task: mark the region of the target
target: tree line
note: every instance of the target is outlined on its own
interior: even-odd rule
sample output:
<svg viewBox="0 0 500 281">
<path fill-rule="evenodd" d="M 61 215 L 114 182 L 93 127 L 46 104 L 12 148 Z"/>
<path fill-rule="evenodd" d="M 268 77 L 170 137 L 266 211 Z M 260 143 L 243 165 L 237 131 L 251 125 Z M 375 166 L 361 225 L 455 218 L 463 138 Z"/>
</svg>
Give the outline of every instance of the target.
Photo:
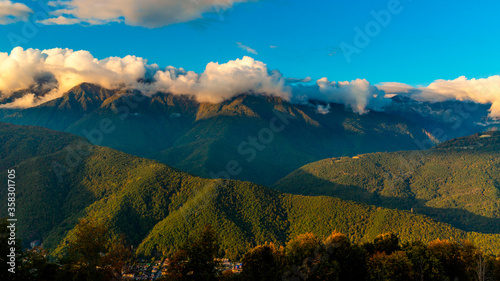
<svg viewBox="0 0 500 281">
<path fill-rule="evenodd" d="M 478 247 L 467 241 L 436 240 L 427 244 L 417 240 L 402 244 L 396 234 L 390 233 L 380 234 L 373 241 L 362 243 L 352 243 L 348 236 L 336 231 L 324 239 L 311 233 L 300 234 L 283 245 L 268 243 L 254 247 L 245 253 L 241 261 L 243 266 L 241 272 L 236 273 L 231 270 L 221 271 L 218 260 L 223 254 L 216 231 L 208 225 L 188 239 L 173 255 L 169 256 L 166 274 L 156 280 L 189 281 L 221 280 L 256 281 L 292 280 L 373 281 L 475 281 L 500 280 L 500 257 L 485 254 Z M 134 264 L 137 260 L 124 237 L 113 236 L 107 227 L 94 221 L 80 220 L 71 239 L 66 242 L 66 250 L 61 258 L 55 259 L 42 249 L 22 250 L 18 244 L 16 274 L 10 274 L 4 261 L 7 251 L 7 222 L 4 218 L 0 223 L 1 230 L 0 235 L 1 267 L 0 280 L 93 280 L 123 280 L 122 269 L 125 265 Z"/>
</svg>

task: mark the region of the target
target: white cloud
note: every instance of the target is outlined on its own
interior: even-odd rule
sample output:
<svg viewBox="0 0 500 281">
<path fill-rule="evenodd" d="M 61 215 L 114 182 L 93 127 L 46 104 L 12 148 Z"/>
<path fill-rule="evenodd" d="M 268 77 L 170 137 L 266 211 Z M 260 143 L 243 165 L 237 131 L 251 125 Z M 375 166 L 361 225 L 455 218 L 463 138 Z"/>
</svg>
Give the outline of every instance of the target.
<svg viewBox="0 0 500 281">
<path fill-rule="evenodd" d="M 79 19 L 75 18 L 68 18 L 63 16 L 59 16 L 57 17 L 49 18 L 44 20 L 38 21 L 46 25 L 70 25 L 79 24 L 83 22 Z M 104 22 L 100 21 L 90 20 L 89 18 L 88 23 L 91 24 L 96 25 L 100 24 L 104 24 Z"/>
<path fill-rule="evenodd" d="M 247 52 L 253 54 L 258 55 L 257 51 L 256 50 L 251 48 L 251 47 L 244 45 L 240 42 L 236 42 L 239 48 L 246 51 Z"/>
<path fill-rule="evenodd" d="M 490 111 L 490 117 L 496 118 L 500 118 L 500 75 L 495 75 L 487 78 L 479 79 L 467 79 L 465 75 L 453 80 L 437 80 L 425 87 L 414 87 L 400 83 L 383 83 L 378 87 L 389 93 L 405 93 L 417 100 L 424 101 L 439 101 L 450 100 L 471 101 L 483 104 L 492 104 Z"/>
<path fill-rule="evenodd" d="M 170 66 L 162 70 L 155 64 L 148 64 L 147 60 L 136 56 L 116 57 L 111 57 L 100 60 L 94 57 L 87 51 L 75 51 L 68 49 L 53 49 L 45 50 L 29 49 L 25 50 L 18 46 L 9 53 L 0 53 L 0 91 L 4 97 L 9 95 L 18 90 L 27 89 L 36 84 L 40 77 L 51 77 L 52 87 L 58 87 L 42 100 L 32 95 L 28 95 L 4 107 L 29 107 L 60 96 L 71 88 L 83 82 L 94 83 L 110 89 L 129 88 L 143 90 L 146 94 L 161 91 L 176 94 L 185 94 L 194 96 L 199 102 L 220 102 L 239 94 L 246 93 L 265 94 L 279 96 L 285 99 L 290 99 L 290 90 L 285 84 L 285 80 L 278 71 L 269 71 L 266 65 L 249 57 L 245 57 L 222 64 L 214 62 L 209 63 L 203 73 L 199 74 Z M 152 79 L 154 83 L 139 83 L 140 78 Z"/>
<path fill-rule="evenodd" d="M 10 103 L 0 105 L 0 108 L 27 108 L 36 106 L 44 103 L 54 99 L 60 97 L 60 92 L 56 89 L 41 97 L 37 97 L 35 94 L 31 93 L 25 95 L 20 98 L 17 99 Z"/>
<path fill-rule="evenodd" d="M 403 83 L 395 82 L 385 82 L 375 86 L 378 86 L 376 87 L 384 91 L 388 94 L 390 95 L 398 93 L 403 93 L 408 94 L 414 90 L 415 88 L 409 85 Z"/>
<path fill-rule="evenodd" d="M 51 1 L 49 4 L 57 9 L 50 14 L 54 17 L 40 22 L 46 24 L 67 24 L 84 23 L 93 25 L 104 24 L 111 22 L 123 22 L 128 25 L 152 28 L 160 27 L 176 23 L 185 22 L 201 18 L 202 14 L 210 12 L 221 14 L 226 10 L 232 8 L 235 3 L 254 1 L 252 0 L 149 0 L 70 0 L 66 1 Z"/>
<path fill-rule="evenodd" d="M 391 101 L 383 96 L 385 93 L 379 90 L 364 79 L 357 79 L 352 81 L 336 82 L 331 82 L 326 78 L 322 78 L 316 82 L 319 88 L 320 95 L 319 99 L 325 101 L 343 104 L 351 108 L 355 112 L 362 114 L 366 113 L 368 108 L 377 110 L 381 109 Z"/>
<path fill-rule="evenodd" d="M 74 86 L 84 82 L 95 83 L 107 88 L 130 87 L 136 84 L 137 79 L 144 77 L 149 72 L 155 71 L 159 68 L 155 65 L 148 65 L 145 59 L 133 56 L 127 56 L 123 58 L 111 57 L 101 60 L 96 59 L 87 51 L 75 51 L 68 49 L 52 49 L 46 50 L 30 49 L 24 50 L 21 46 L 13 49 L 11 53 L 0 53 L 0 92 L 5 96 L 10 94 L 15 91 L 28 88 L 36 84 L 39 77 L 50 74 L 56 82 L 58 90 L 59 96 Z M 22 104 L 26 104 L 30 100 L 27 96 Z M 51 97 L 56 98 L 58 94 L 52 94 Z"/>
<path fill-rule="evenodd" d="M 258 94 L 266 93 L 265 94 L 278 96 L 286 99 L 290 99 L 290 91 L 285 85 L 285 80 L 278 71 L 270 72 L 265 64 L 252 58 L 246 56 L 242 59 L 238 59 L 222 64 L 212 62 L 207 65 L 205 71 L 201 74 L 197 74 L 193 72 L 186 72 L 182 69 L 168 68 L 164 71 L 158 71 L 154 77 L 157 82 L 152 85 L 156 91 L 170 92 L 176 94 L 189 94 L 193 95 L 201 102 L 209 102 L 216 103 L 240 94 L 252 92 Z"/>
<path fill-rule="evenodd" d="M 20 21 L 27 21 L 30 15 L 33 11 L 29 7 L 24 4 L 18 3 L 14 3 L 8 0 L 2 0 L 0 3 L 0 24 L 2 25 L 14 23 Z"/>
<path fill-rule="evenodd" d="M 204 72 L 198 73 L 171 66 L 161 69 L 155 64 L 149 64 L 147 60 L 136 56 L 114 57 L 100 59 L 94 58 L 90 52 L 56 48 L 47 50 L 27 49 L 16 47 L 9 53 L 0 53 L 0 98 L 9 96 L 15 91 L 29 88 L 43 80 L 47 89 L 56 88 L 41 99 L 33 95 L 28 95 L 7 106 L 14 107 L 29 107 L 60 96 L 74 86 L 84 82 L 97 84 L 110 89 L 126 88 L 142 90 L 148 94 L 160 91 L 194 96 L 199 102 L 220 102 L 242 93 L 264 94 L 278 96 L 293 102 L 306 102 L 310 99 L 344 104 L 360 114 L 366 113 L 368 109 L 380 110 L 389 103 L 390 99 L 385 98 L 386 94 L 403 93 L 417 100 L 435 101 L 452 100 L 468 100 L 486 104 L 491 103 L 490 117 L 500 118 L 500 76 L 493 76 L 483 79 L 469 79 L 462 77 L 452 80 L 438 80 L 425 87 L 414 87 L 400 83 L 386 83 L 376 86 L 371 85 L 367 80 L 362 79 L 340 82 L 331 82 L 326 78 L 318 79 L 315 84 L 310 78 L 302 79 L 285 78 L 280 72 L 270 70 L 265 63 L 246 57 L 223 63 L 214 62 L 208 63 Z M 145 79 L 153 83 L 140 83 Z M 321 108 L 320 112 L 327 112 L 326 108 Z"/>
<path fill-rule="evenodd" d="M 320 105 L 317 106 L 317 112 L 324 115 L 324 114 L 328 114 L 329 113 L 331 108 L 329 104 L 325 106 L 320 104 Z"/>
</svg>

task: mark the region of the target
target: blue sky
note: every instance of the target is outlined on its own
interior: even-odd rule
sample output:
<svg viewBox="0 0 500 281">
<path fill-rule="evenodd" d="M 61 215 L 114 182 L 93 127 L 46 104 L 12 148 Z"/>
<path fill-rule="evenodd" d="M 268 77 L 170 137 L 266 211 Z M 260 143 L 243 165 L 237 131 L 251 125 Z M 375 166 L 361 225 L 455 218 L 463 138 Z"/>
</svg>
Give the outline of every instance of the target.
<svg viewBox="0 0 500 281">
<path fill-rule="evenodd" d="M 314 79 L 325 77 L 338 81 L 365 78 L 373 84 L 381 82 L 396 81 L 413 85 L 428 84 L 437 79 L 453 79 L 463 75 L 469 78 L 481 78 L 499 74 L 500 56 L 496 55 L 500 45 L 500 18 L 497 14 L 500 9 L 499 1 L 458 1 L 402 0 L 400 4 L 402 11 L 391 19 L 359 54 L 353 54 L 349 64 L 340 48 L 342 41 L 354 47 L 355 27 L 363 29 L 374 19 L 371 12 L 386 10 L 390 1 L 357 0 L 347 1 L 327 1 L 317 0 L 303 1 L 266 0 L 244 3 L 236 3 L 233 8 L 215 13 L 205 13 L 204 18 L 153 28 L 133 26 L 123 23 L 109 23 L 101 25 L 78 24 L 70 25 L 35 25 L 37 30 L 33 36 L 23 36 L 27 40 L 18 41 L 23 48 L 47 49 L 56 47 L 88 50 L 98 59 L 113 56 L 137 55 L 161 66 L 171 65 L 202 73 L 208 61 L 225 62 L 248 55 L 267 64 L 272 69 L 279 69 L 284 76 L 300 78 L 310 76 Z M 0 42 L 0 51 L 9 52 L 14 47 L 6 36 L 13 33 L 21 35 L 28 23 L 22 21 L 12 24 L 0 25 L 0 33 L 5 36 Z M 36 13 L 43 11 L 36 1 L 16 1 L 25 4 Z M 237 41 L 257 51 L 257 56 L 238 47 Z"/>
</svg>

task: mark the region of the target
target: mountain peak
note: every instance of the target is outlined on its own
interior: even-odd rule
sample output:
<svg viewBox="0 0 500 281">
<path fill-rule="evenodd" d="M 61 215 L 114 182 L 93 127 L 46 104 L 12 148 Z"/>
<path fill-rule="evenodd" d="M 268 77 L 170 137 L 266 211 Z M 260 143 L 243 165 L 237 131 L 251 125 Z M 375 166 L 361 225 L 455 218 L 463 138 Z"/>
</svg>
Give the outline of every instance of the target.
<svg viewBox="0 0 500 281">
<path fill-rule="evenodd" d="M 84 82 L 72 88 L 67 92 L 66 91 L 65 96 L 68 95 L 74 94 L 76 98 L 80 98 L 85 97 L 94 100 L 99 99 L 97 100 L 102 100 L 102 101 L 110 97 L 116 93 L 118 91 L 114 90 L 110 90 L 98 85 Z"/>
<path fill-rule="evenodd" d="M 88 83 L 82 83 L 72 88 L 61 97 L 61 98 L 54 100 L 58 105 L 59 108 L 64 108 L 73 109 L 81 111 L 88 112 L 92 111 L 100 107 L 105 100 L 116 94 L 117 90 L 110 90 L 94 84 Z"/>
</svg>

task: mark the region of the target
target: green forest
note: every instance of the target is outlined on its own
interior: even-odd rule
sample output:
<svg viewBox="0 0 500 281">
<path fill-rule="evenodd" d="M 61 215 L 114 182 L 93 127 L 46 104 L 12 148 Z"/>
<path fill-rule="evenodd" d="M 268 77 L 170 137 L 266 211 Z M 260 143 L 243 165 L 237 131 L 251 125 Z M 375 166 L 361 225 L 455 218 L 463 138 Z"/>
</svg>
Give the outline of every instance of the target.
<svg viewBox="0 0 500 281">
<path fill-rule="evenodd" d="M 206 225 L 188 237 L 175 253 L 167 255 L 159 254 L 156 258 L 165 261 L 158 280 L 180 281 L 185 280 L 215 281 L 220 280 L 262 281 L 285 280 L 388 281 L 418 281 L 422 280 L 441 281 L 454 280 L 463 281 L 500 279 L 500 257 L 487 254 L 468 240 L 454 241 L 437 239 L 428 243 L 417 240 L 402 243 L 395 233 L 384 233 L 367 242 L 353 243 L 351 238 L 337 231 L 325 236 L 318 236 L 312 233 L 305 233 L 294 236 L 282 246 L 271 243 L 263 243 L 252 248 L 243 254 L 241 271 L 236 272 L 231 269 L 224 270 L 221 265 L 224 249 L 220 243 L 220 237 L 211 225 Z M 64 280 L 87 281 L 126 280 L 123 268 L 132 268 L 142 261 L 122 236 L 114 237 L 107 227 L 100 223 L 90 220 L 80 220 L 75 229 L 75 236 L 67 242 L 67 252 L 58 259 L 53 259 L 41 248 L 19 251 L 16 274 L 8 274 L 3 262 L 0 276 L 1 280 Z M 1 255 L 7 254 L 7 231 L 0 231 Z M 6 229 L 7 221 L 2 219 L 0 229 Z"/>
<path fill-rule="evenodd" d="M 448 141 L 426 151 L 415 151 L 365 154 L 354 157 L 330 158 L 306 165 L 277 182 L 272 188 L 288 193 L 315 196 L 322 195 L 336 197 L 382 207 L 411 211 L 428 216 L 436 220 L 448 223 L 455 227 L 466 230 L 487 233 L 500 233 L 500 227 L 500 136 L 500 132 L 487 132 Z"/>
<path fill-rule="evenodd" d="M 17 207 L 20 270 L 27 275 L 20 280 L 43 280 L 42 275 L 61 276 L 62 280 L 93 280 L 102 274 L 118 276 L 119 267 L 142 260 L 169 258 L 176 262 L 172 271 L 179 280 L 206 280 L 183 275 L 193 271 L 183 268 L 191 253 L 200 252 L 189 247 L 207 225 L 217 251 L 207 253 L 211 261 L 215 257 L 244 262 L 243 272 L 234 276 L 209 270 L 210 278 L 255 278 L 254 274 L 265 274 L 271 270 L 259 268 L 258 259 L 269 259 L 265 263 L 280 269 L 280 277 L 268 276 L 272 281 L 286 276 L 292 280 L 323 280 L 325 274 L 335 280 L 342 280 L 351 269 L 344 268 L 344 256 L 329 250 L 341 247 L 330 240 L 340 239 L 347 250 L 345 258 L 352 256 L 364 270 L 354 270 L 360 280 L 423 280 L 415 274 L 427 274 L 424 280 L 473 280 L 477 259 L 485 266 L 484 276 L 496 276 L 498 260 L 494 257 L 500 254 L 500 236 L 488 222 L 495 222 L 494 203 L 480 207 L 474 198 L 462 208 L 432 207 L 437 211 L 445 210 L 442 216 L 433 216 L 413 203 L 426 197 L 429 202 L 445 202 L 450 194 L 443 191 L 464 186 L 462 190 L 475 191 L 467 186 L 466 177 L 457 173 L 464 164 L 473 171 L 483 196 L 491 190 L 490 199 L 495 200 L 497 134 L 478 135 L 442 144 L 417 158 L 409 152 L 363 155 L 356 159 L 327 159 L 328 165 L 341 165 L 346 173 L 356 173 L 356 177 L 346 176 L 341 179 L 351 179 L 350 191 L 357 198 L 345 198 L 347 192 L 331 181 L 324 187 L 300 177 L 292 179 L 300 170 L 279 182 L 274 189 L 252 183 L 233 180 L 200 178 L 155 161 L 134 156 L 108 148 L 93 145 L 81 137 L 37 127 L 22 126 L 0 123 L 0 140 L 6 145 L 0 146 L 0 167 L 16 170 L 16 202 L 31 202 Z M 385 155 L 406 157 L 410 164 L 412 178 L 393 194 L 387 194 L 379 185 L 382 179 L 368 177 L 399 158 Z M 85 261 L 92 254 L 81 254 L 88 249 L 80 248 L 90 238 L 81 236 L 91 232 L 101 233 L 98 246 L 100 253 L 91 261 Z M 450 211 L 474 214 L 467 220 L 457 215 L 458 220 L 469 221 L 472 226 L 464 231 L 455 221 L 446 221 Z M 322 174 L 325 178 L 341 171 L 318 161 L 310 166 L 329 173 Z M 431 263 L 426 273 L 422 272 L 412 251 L 416 251 Z M 291 187 L 309 186 L 312 194 L 301 194 L 300 189 L 278 192 L 287 180 Z M 397 175 L 404 175 L 399 164 L 392 166 L 393 182 L 398 182 Z M 44 249 L 27 250 L 31 241 L 41 240 Z M 428 195 L 436 184 L 440 176 L 442 181 L 433 197 Z M 383 250 L 379 244 L 388 243 L 392 241 L 390 250 Z M 430 178 L 433 169 L 442 175 Z M 40 277 L 28 277 L 39 270 Z M 450 169 L 437 164 L 442 160 Z M 6 200 L 5 193 L 0 193 L 0 200 Z M 8 216 L 2 208 L 0 217 Z"/>
<path fill-rule="evenodd" d="M 66 244 L 74 235 L 74 228 L 80 218 L 93 219 L 107 226 L 114 235 L 123 235 L 136 249 L 137 254 L 147 257 L 157 253 L 172 254 L 184 243 L 189 235 L 205 225 L 212 225 L 219 236 L 225 258 L 238 259 L 251 248 L 266 242 L 271 242 L 281 246 L 297 235 L 308 232 L 323 237 L 336 230 L 348 235 L 353 242 L 362 243 L 372 240 L 380 233 L 392 232 L 398 235 L 403 243 L 419 239 L 426 243 L 438 239 L 462 240 L 467 238 L 488 253 L 495 254 L 500 253 L 500 235 L 463 231 L 420 214 L 363 204 L 332 197 L 293 195 L 279 192 L 253 183 L 230 180 L 214 180 L 199 178 L 154 161 L 133 156 L 107 148 L 91 145 L 78 137 L 67 136 L 63 138 L 49 130 L 35 127 L 24 127 L 2 124 L 2 136 L 7 144 L 2 150 L 16 154 L 27 145 L 37 147 L 30 154 L 18 159 L 6 158 L 8 165 L 16 169 L 18 176 L 16 194 L 18 202 L 31 202 L 19 206 L 16 216 L 21 222 L 18 227 L 19 235 L 26 247 L 30 241 L 40 240 L 52 256 L 59 257 L 66 253 Z M 57 149 L 43 148 L 46 142 Z M 24 134 L 22 140 L 15 137 Z M 7 216 L 2 208 L 1 216 Z M 6 200 L 3 193 L 0 200 Z"/>
</svg>

